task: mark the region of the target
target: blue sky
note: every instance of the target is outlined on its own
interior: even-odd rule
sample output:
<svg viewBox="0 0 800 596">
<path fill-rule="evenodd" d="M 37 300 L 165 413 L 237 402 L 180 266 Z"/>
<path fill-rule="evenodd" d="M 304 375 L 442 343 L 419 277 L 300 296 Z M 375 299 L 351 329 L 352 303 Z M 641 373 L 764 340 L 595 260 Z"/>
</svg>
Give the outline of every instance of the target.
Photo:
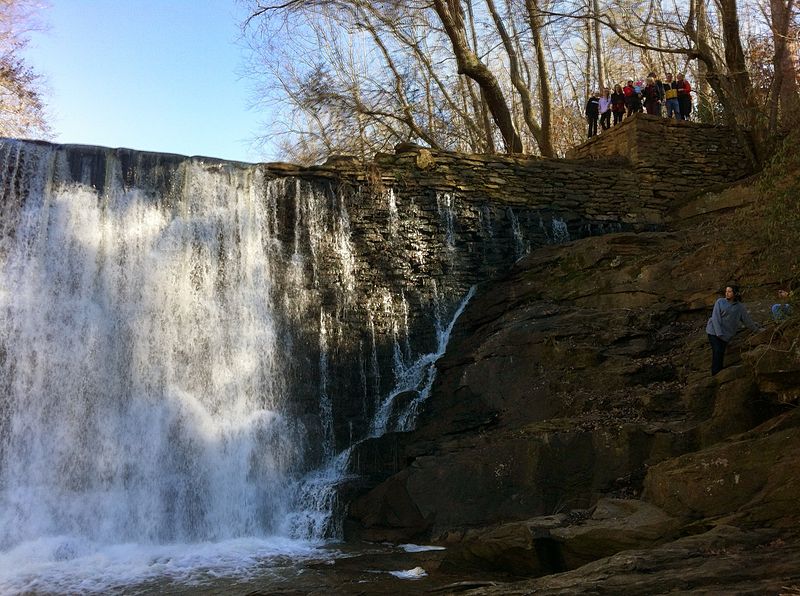
<svg viewBox="0 0 800 596">
<path fill-rule="evenodd" d="M 251 161 L 275 158 L 251 147 L 265 115 L 250 109 L 252 82 L 242 77 L 248 53 L 237 43 L 244 8 L 235 0 L 51 0 L 42 17 L 46 30 L 32 34 L 26 56 L 30 66 L 47 80 L 46 96 L 56 142 L 89 144 Z"/>
</svg>

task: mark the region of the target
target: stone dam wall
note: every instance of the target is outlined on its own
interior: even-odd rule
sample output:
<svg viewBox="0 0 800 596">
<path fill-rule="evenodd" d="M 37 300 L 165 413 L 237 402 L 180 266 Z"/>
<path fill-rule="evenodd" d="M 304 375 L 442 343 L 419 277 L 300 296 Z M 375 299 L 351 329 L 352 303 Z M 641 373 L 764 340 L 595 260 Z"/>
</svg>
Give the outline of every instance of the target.
<svg viewBox="0 0 800 596">
<path fill-rule="evenodd" d="M 302 416 L 310 433 L 332 433 L 336 451 L 367 435 L 382 400 L 393 391 L 403 393 L 402 377 L 422 355 L 436 351 L 441 334 L 469 287 L 500 275 L 534 247 L 595 234 L 660 228 L 672 203 L 686 192 L 699 192 L 709 182 L 733 181 L 745 174 L 734 143 L 723 129 L 653 121 L 638 115 L 580 148 L 567 160 L 507 156 L 459 155 L 407 145 L 365 164 L 341 156 L 320 166 L 306 167 L 279 163 L 247 164 L 210 158 L 16 140 L 0 140 L 0 260 L 12 241 L 27 204 L 62 189 L 77 186 L 95 193 L 102 209 L 112 210 L 117 197 L 132 193 L 168 218 L 188 218 L 210 202 L 229 214 L 204 218 L 201 241 L 213 246 L 213 262 L 202 266 L 215 271 L 223 285 L 240 254 L 241 237 L 226 221 L 239 221 L 241 209 L 264 211 L 263 252 L 271 262 L 269 275 L 288 386 L 292 386 L 292 408 Z M 320 428 L 320 399 L 330 400 L 332 429 Z M 675 148 L 672 159 L 660 159 L 656 151 L 663 143 Z"/>
</svg>

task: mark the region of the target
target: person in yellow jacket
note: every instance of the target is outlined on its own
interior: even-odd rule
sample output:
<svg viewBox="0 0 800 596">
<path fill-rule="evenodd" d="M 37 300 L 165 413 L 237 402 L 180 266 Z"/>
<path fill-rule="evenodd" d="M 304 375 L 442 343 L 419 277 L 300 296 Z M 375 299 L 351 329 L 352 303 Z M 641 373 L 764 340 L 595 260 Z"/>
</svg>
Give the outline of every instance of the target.
<svg viewBox="0 0 800 596">
<path fill-rule="evenodd" d="M 678 120 L 682 119 L 679 101 L 678 98 L 678 86 L 677 82 L 673 80 L 673 73 L 665 73 L 665 80 L 663 84 L 665 93 L 665 101 L 667 118 L 674 118 Z"/>
</svg>

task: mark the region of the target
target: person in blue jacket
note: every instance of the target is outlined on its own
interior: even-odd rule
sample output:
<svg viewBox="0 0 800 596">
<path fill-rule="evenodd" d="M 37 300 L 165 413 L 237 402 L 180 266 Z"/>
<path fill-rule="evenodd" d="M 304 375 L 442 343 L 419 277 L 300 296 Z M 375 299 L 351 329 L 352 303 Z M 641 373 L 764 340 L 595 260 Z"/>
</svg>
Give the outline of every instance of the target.
<svg viewBox="0 0 800 596">
<path fill-rule="evenodd" d="M 725 298 L 718 299 L 714 305 L 711 317 L 708 321 L 706 328 L 712 351 L 712 358 L 711 373 L 713 377 L 723 368 L 724 356 L 728 342 L 734 337 L 742 324 L 754 331 L 758 331 L 762 328 L 752 320 L 746 308 L 742 302 L 738 286 L 728 285 L 725 289 Z"/>
<path fill-rule="evenodd" d="M 789 300 L 791 292 L 784 288 L 782 288 L 777 291 L 778 303 L 772 305 L 771 310 L 773 319 L 777 322 L 783 321 L 791 316 L 793 311 L 792 306 Z"/>
</svg>

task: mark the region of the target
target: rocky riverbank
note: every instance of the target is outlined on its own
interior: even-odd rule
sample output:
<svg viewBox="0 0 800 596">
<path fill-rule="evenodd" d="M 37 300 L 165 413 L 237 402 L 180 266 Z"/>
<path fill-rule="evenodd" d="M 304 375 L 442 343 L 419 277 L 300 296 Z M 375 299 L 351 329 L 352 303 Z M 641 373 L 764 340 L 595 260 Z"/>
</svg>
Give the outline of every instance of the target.
<svg viewBox="0 0 800 596">
<path fill-rule="evenodd" d="M 670 592 L 800 593 L 800 546 L 798 527 L 800 432 L 800 369 L 794 321 L 777 325 L 768 318 L 772 295 L 783 278 L 756 265 L 760 246 L 746 237 L 730 242 L 730 228 L 739 211 L 755 200 L 755 187 L 743 185 L 716 195 L 699 196 L 675 209 L 667 232 L 613 234 L 540 249 L 521 261 L 507 278 L 480 289 L 454 330 L 427 408 L 415 433 L 388 435 L 362 445 L 355 454 L 355 466 L 373 486 L 352 502 L 347 526 L 349 540 L 384 541 L 430 540 L 448 547 L 437 568 L 442 573 L 464 570 L 507 573 L 507 583 L 474 593 L 631 594 Z M 766 325 L 761 333 L 741 332 L 729 347 L 725 370 L 713 379 L 709 376 L 710 354 L 704 329 L 718 288 L 734 278 L 745 286 L 745 301 L 755 319 Z"/>
</svg>

